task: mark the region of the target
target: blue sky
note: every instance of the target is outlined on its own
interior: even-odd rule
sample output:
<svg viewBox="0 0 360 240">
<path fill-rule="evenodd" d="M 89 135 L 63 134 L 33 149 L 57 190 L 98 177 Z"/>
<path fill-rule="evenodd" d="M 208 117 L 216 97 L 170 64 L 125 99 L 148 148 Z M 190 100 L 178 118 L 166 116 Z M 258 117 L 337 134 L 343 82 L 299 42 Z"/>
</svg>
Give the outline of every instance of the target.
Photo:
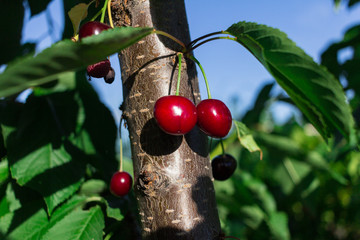
<svg viewBox="0 0 360 240">
<path fill-rule="evenodd" d="M 331 42 L 340 40 L 344 32 L 349 26 L 360 22 L 360 7 L 358 6 L 350 10 L 343 6 L 335 8 L 332 0 L 316 0 L 312 1 L 294 0 L 280 0 L 272 1 L 264 0 L 250 1 L 230 0 L 222 1 L 204 0 L 185 0 L 190 30 L 192 39 L 211 32 L 227 29 L 230 25 L 239 21 L 249 21 L 264 24 L 282 30 L 294 41 L 318 62 L 320 54 Z M 232 41 L 218 40 L 202 46 L 195 51 L 195 55 L 202 64 L 209 80 L 213 98 L 219 99 L 231 106 L 231 100 L 235 95 L 239 100 L 236 109 L 231 110 L 237 113 L 242 113 L 251 106 L 258 91 L 264 83 L 271 82 L 272 78 L 258 61 L 240 45 Z M 46 14 L 39 15 L 30 20 L 28 13 L 23 36 L 23 41 L 36 40 L 41 40 L 38 50 L 50 46 L 53 40 L 59 40 L 62 30 L 63 14 L 60 0 L 53 0 L 48 9 L 54 24 L 51 36 L 46 36 L 49 29 L 46 19 Z M 102 79 L 92 81 L 93 86 L 97 89 L 102 99 L 114 112 L 114 116 L 118 119 L 119 115 L 118 107 L 122 101 L 122 93 L 119 68 L 116 57 L 111 57 L 112 65 L 115 66 L 116 76 L 115 82 L 111 85 L 105 84 Z M 279 104 L 272 108 L 278 119 L 284 121 L 291 113 L 285 104 Z M 202 77 L 199 73 L 199 78 L 202 97 L 206 97 L 206 92 Z M 345 51 L 342 57 L 347 57 Z M 280 91 L 278 87 L 275 91 Z"/>
</svg>

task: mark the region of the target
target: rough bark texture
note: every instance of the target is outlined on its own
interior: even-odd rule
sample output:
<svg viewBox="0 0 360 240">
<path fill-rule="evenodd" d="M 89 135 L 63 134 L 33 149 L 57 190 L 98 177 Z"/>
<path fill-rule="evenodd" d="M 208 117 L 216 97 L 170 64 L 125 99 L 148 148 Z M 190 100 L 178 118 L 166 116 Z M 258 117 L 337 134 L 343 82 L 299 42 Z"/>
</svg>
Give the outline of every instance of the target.
<svg viewBox="0 0 360 240">
<path fill-rule="evenodd" d="M 220 229 L 207 146 L 207 138 L 196 128 L 184 136 L 171 136 L 164 133 L 159 129 L 153 117 L 153 107 L 156 100 L 162 96 L 175 94 L 177 71 L 176 52 L 182 48 L 171 40 L 164 37 L 152 34 L 119 54 L 122 76 L 124 97 L 123 110 L 128 126 L 131 141 L 134 169 L 134 186 L 138 202 L 142 225 L 142 234 L 144 239 L 193 239 L 200 240 L 219 239 Z M 183 0 L 174 0 L 170 1 L 162 0 L 112 0 L 112 6 L 113 18 L 116 26 L 147 26 L 167 32 L 186 43 L 190 41 L 187 19 Z M 196 105 L 200 100 L 200 96 L 195 66 L 193 62 L 186 59 L 183 63 L 182 77 L 180 94 L 192 100 Z"/>
</svg>

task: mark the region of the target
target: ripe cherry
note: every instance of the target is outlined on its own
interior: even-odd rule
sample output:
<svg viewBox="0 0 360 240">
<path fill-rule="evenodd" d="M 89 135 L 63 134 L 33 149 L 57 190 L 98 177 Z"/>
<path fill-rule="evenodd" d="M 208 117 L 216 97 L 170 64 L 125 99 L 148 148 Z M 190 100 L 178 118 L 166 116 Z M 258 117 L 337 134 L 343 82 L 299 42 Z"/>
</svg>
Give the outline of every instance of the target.
<svg viewBox="0 0 360 240">
<path fill-rule="evenodd" d="M 80 30 L 79 31 L 79 39 L 83 39 L 82 38 L 94 35 L 97 35 L 104 30 L 111 28 L 111 27 L 105 24 L 95 21 L 90 21 L 81 26 Z"/>
<path fill-rule="evenodd" d="M 126 172 L 122 171 L 121 173 L 120 171 L 115 173 L 114 173 L 111 179 L 110 186 L 110 191 L 116 196 L 125 196 L 130 190 L 132 186 L 132 178 L 130 174 Z"/>
<path fill-rule="evenodd" d="M 97 78 L 106 77 L 111 67 L 110 61 L 107 59 L 104 60 L 99 62 L 88 66 L 87 69 L 87 74 L 90 76 Z"/>
<path fill-rule="evenodd" d="M 162 97 L 157 100 L 154 107 L 154 116 L 160 128 L 165 132 L 172 135 L 181 135 L 185 134 L 191 130 L 196 125 L 197 119 L 196 107 L 190 100 L 184 97 L 171 95 Z"/>
<path fill-rule="evenodd" d="M 207 99 L 200 102 L 197 107 L 198 124 L 201 130 L 211 137 L 221 138 L 226 136 L 231 129 L 232 121 L 232 117 L 230 111 L 227 107 L 222 101 L 215 99 Z"/>
<path fill-rule="evenodd" d="M 212 167 L 212 171 L 214 179 L 222 181 L 228 179 L 233 174 L 236 169 L 237 165 L 237 163 L 234 157 L 228 154 L 224 154 L 218 156 L 213 159 L 211 163 Z"/>
</svg>

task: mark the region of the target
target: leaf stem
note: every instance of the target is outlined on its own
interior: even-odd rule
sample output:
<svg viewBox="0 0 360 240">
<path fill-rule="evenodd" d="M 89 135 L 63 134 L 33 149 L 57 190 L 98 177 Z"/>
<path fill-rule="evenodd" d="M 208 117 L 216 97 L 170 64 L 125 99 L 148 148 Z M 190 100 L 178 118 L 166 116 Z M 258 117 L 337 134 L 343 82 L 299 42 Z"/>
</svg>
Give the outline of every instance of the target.
<svg viewBox="0 0 360 240">
<path fill-rule="evenodd" d="M 198 60 L 192 55 L 188 57 L 193 60 L 199 67 L 200 68 L 204 78 L 207 90 L 208 99 L 211 99 L 212 98 L 211 95 L 208 81 L 204 70 L 202 66 Z"/>
<path fill-rule="evenodd" d="M 184 43 L 178 39 L 171 35 L 167 33 L 160 30 L 158 30 L 154 29 L 154 33 L 161 35 L 162 35 L 171 39 L 176 42 L 183 47 L 183 51 L 186 52 L 186 48 L 187 49 Z"/>
<path fill-rule="evenodd" d="M 178 53 L 178 63 L 179 61 L 178 66 L 178 73 L 177 84 L 176 91 L 175 95 L 178 96 L 179 96 L 180 84 L 181 80 L 181 76 L 182 62 L 182 58 L 183 54 L 182 53 Z"/>
<path fill-rule="evenodd" d="M 217 31 L 219 32 L 215 32 L 207 34 L 195 39 L 188 44 L 187 47 L 193 46 L 195 43 L 201 40 L 214 35 L 223 34 L 226 32 L 222 31 Z"/>
</svg>

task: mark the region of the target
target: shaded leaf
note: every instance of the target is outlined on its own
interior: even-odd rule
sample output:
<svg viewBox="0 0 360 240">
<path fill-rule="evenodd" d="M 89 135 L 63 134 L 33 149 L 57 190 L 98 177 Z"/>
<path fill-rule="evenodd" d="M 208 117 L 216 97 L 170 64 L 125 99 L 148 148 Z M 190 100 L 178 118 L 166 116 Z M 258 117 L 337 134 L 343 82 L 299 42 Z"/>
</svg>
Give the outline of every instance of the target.
<svg viewBox="0 0 360 240">
<path fill-rule="evenodd" d="M 74 211 L 69 214 L 57 223 L 43 236 L 42 240 L 49 240 L 47 239 L 56 240 L 62 240 L 66 239 L 77 240 L 102 240 L 102 233 L 104 226 L 104 218 L 100 207 L 94 207 L 89 210 L 85 211 Z"/>
<path fill-rule="evenodd" d="M 1 234 L 7 237 L 4 239 L 15 240 L 37 240 L 41 239 L 41 235 L 46 228 L 48 223 L 48 217 L 46 211 L 42 208 L 40 202 L 33 202 L 35 203 L 29 204 L 25 207 L 19 209 L 14 212 L 11 212 L 1 217 L 0 218 L 0 234 Z"/>
<path fill-rule="evenodd" d="M 99 194 L 107 189 L 107 185 L 106 184 L 103 180 L 95 179 L 91 179 L 83 183 L 80 189 L 80 194 L 87 196 L 99 195 Z"/>
<path fill-rule="evenodd" d="M 121 28 L 117 28 L 104 31 L 99 34 L 85 38 L 80 42 L 73 42 L 70 40 L 64 40 L 55 44 L 51 47 L 45 50 L 34 57 L 26 58 L 11 65 L 0 75 L 0 97 L 4 97 L 21 91 L 27 88 L 52 81 L 56 79 L 62 74 L 66 74 L 70 71 L 75 71 L 102 60 L 108 56 L 123 49 L 152 33 L 152 28 L 140 28 L 125 27 Z"/>
<path fill-rule="evenodd" d="M 273 237 L 278 240 L 286 240 L 290 239 L 290 235 L 289 231 L 287 215 L 285 213 L 281 212 L 276 212 L 272 213 L 267 221 L 266 221 L 269 227 Z"/>
<path fill-rule="evenodd" d="M 260 122 L 260 117 L 263 112 L 267 109 L 268 105 L 267 103 L 268 103 L 271 97 L 270 93 L 273 88 L 274 84 L 274 82 L 267 84 L 264 85 L 258 94 L 252 109 L 246 112 L 246 113 L 241 120 L 244 124 L 250 127 Z"/>
<path fill-rule="evenodd" d="M 0 161 L 0 186 L 8 179 L 9 175 L 8 161 L 5 159 Z"/>
<path fill-rule="evenodd" d="M 312 123 L 325 139 L 329 137 L 337 130 L 349 139 L 351 131 L 353 131 L 354 122 L 341 85 L 338 80 L 325 69 L 317 64 L 288 38 L 284 33 L 276 29 L 263 25 L 259 25 L 255 23 L 244 22 L 240 22 L 231 26 L 227 31 L 236 37 L 236 41 L 246 47 L 264 66 L 273 76 L 279 84 L 288 94 L 294 102 Z"/>
</svg>

